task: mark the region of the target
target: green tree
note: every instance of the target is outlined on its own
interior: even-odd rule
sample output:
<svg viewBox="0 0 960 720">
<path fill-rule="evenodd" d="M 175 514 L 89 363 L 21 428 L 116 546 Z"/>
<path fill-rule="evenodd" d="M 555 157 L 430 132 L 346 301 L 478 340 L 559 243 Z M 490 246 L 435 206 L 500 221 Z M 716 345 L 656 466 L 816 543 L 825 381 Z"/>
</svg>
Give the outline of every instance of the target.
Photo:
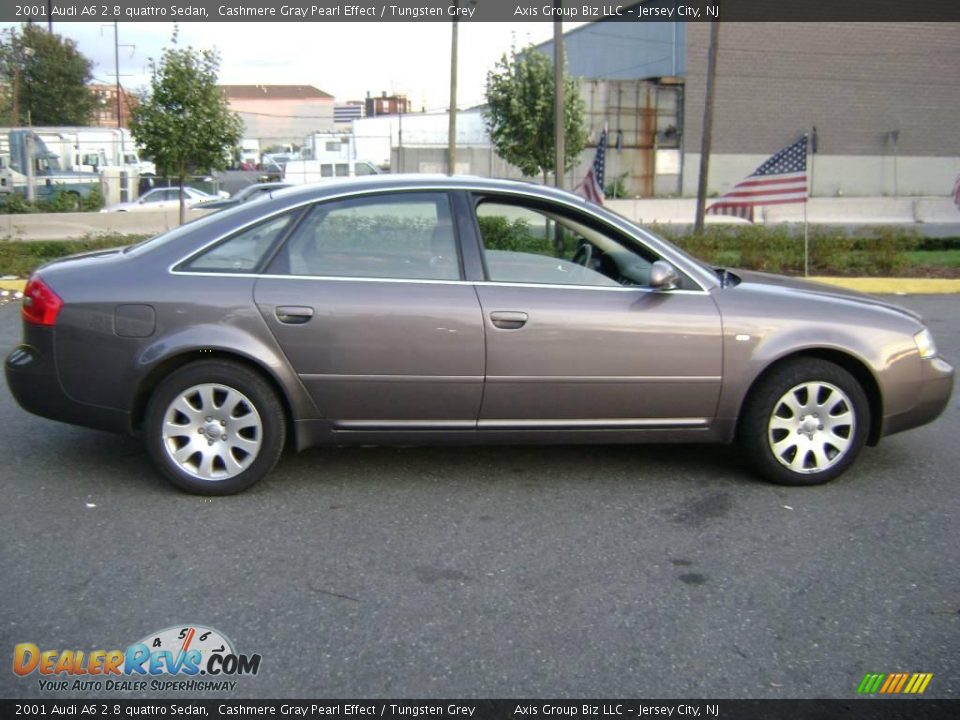
<svg viewBox="0 0 960 720">
<path fill-rule="evenodd" d="M 92 120 L 97 98 L 88 85 L 92 78 L 92 62 L 77 49 L 76 43 L 57 34 L 48 32 L 39 25 L 31 24 L 7 30 L 0 41 L 0 65 L 7 90 L 7 97 L 2 109 L 10 125 L 22 125 L 28 121 L 33 125 L 86 125 Z"/>
<path fill-rule="evenodd" d="M 555 163 L 554 114 L 554 86 L 552 61 L 531 46 L 521 53 L 512 50 L 509 56 L 505 54 L 487 76 L 486 97 L 489 107 L 484 116 L 497 152 L 507 161 L 516 166 L 526 175 L 532 176 L 542 172 L 544 184 Z M 573 78 L 564 78 L 565 170 L 570 170 L 576 162 L 585 144 L 584 105 L 579 93 L 578 83 Z"/>
<path fill-rule="evenodd" d="M 188 175 L 225 169 L 231 160 L 231 149 L 239 143 L 244 125 L 238 116 L 230 111 L 225 94 L 217 85 L 219 57 L 216 51 L 177 47 L 177 34 L 175 30 L 172 40 L 173 47 L 165 49 L 159 62 L 151 61 L 153 76 L 148 94 L 132 112 L 130 128 L 135 139 L 144 149 L 146 156 L 153 158 L 161 174 L 176 178 L 182 189 Z M 185 198 L 181 192 L 180 205 L 180 222 L 185 222 Z"/>
</svg>

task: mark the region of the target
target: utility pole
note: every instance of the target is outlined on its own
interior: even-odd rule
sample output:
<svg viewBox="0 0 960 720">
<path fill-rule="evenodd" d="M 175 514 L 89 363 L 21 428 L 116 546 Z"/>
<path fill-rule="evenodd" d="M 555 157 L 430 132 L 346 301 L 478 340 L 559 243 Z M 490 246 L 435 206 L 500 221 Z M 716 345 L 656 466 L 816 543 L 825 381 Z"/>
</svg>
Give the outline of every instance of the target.
<svg viewBox="0 0 960 720">
<path fill-rule="evenodd" d="M 719 42 L 719 21 L 712 21 L 710 31 L 710 42 L 708 54 L 708 64 L 706 82 L 706 92 L 703 121 L 699 177 L 694 232 L 699 234 L 703 231 L 709 167 L 709 160 L 711 151 L 713 115 L 715 94 L 717 57 Z"/>
<path fill-rule="evenodd" d="M 117 126 L 120 131 L 121 159 L 122 160 L 125 152 L 124 141 L 122 130 L 121 87 L 120 83 L 119 62 L 118 21 L 114 21 L 114 39 L 116 98 L 117 122 Z"/>
<path fill-rule="evenodd" d="M 118 26 L 118 22 L 114 21 L 114 41 L 116 97 L 117 117 L 117 128 L 122 127 L 121 108 L 121 92 L 119 68 L 119 59 Z"/>
<path fill-rule="evenodd" d="M 563 189 L 563 182 L 565 159 L 564 110 L 564 58 L 562 21 L 554 21 L 554 113 L 555 135 L 555 186 Z M 562 5 L 562 0 L 555 0 L 555 7 L 559 9 Z"/>
<path fill-rule="evenodd" d="M 12 124 L 17 127 L 20 123 L 19 99 L 20 85 L 20 61 L 18 53 L 15 48 L 14 54 L 12 92 Z"/>
<path fill-rule="evenodd" d="M 449 109 L 448 132 L 448 152 L 447 163 L 448 175 L 454 175 L 456 171 L 456 130 L 458 53 L 458 20 L 454 19 L 452 23 L 451 54 L 450 92 Z M 459 10 L 459 0 L 456 4 Z"/>
<path fill-rule="evenodd" d="M 24 168 L 26 172 L 27 184 L 26 192 L 28 202 L 32 204 L 36 201 L 36 191 L 34 171 L 34 136 L 31 130 L 24 135 L 25 163 L 26 167 Z"/>
<path fill-rule="evenodd" d="M 401 174 L 403 171 L 403 148 L 402 125 L 403 109 L 402 104 L 398 103 L 398 164 L 398 170 Z M 396 100 L 396 93 L 394 93 L 395 97 Z"/>
</svg>

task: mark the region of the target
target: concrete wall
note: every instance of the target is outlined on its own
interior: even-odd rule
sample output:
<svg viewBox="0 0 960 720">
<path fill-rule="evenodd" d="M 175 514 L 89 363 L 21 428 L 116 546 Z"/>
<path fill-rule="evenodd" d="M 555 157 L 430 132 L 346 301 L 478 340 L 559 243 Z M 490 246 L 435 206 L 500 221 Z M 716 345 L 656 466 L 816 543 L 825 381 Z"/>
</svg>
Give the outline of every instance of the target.
<svg viewBox="0 0 960 720">
<path fill-rule="evenodd" d="M 950 199 L 927 197 L 899 198 L 866 197 L 812 198 L 807 207 L 808 222 L 815 224 L 860 225 L 865 224 L 888 224 L 911 225 L 922 233 L 941 227 L 952 229 L 960 227 L 960 212 Z M 157 234 L 179 226 L 177 210 L 130 213 L 79 213 L 12 215 L 0 215 L 0 240 L 76 239 L 112 233 L 129 234 Z M 695 200 L 691 198 L 664 199 L 608 200 L 606 207 L 637 222 L 648 224 L 672 224 L 691 225 L 694 219 Z M 767 224 L 803 222 L 803 205 L 767 207 L 758 221 Z M 740 218 L 707 216 L 708 223 L 745 223 Z M 188 210 L 187 221 L 201 217 L 210 211 Z M 437 149 L 438 156 L 445 158 L 445 150 Z"/>
<path fill-rule="evenodd" d="M 813 198 L 806 205 L 807 221 L 812 224 L 845 225 L 912 225 L 921 232 L 936 225 L 956 227 L 960 222 L 960 211 L 948 198 L 914 197 L 889 198 L 879 197 L 845 197 L 841 198 Z M 690 224 L 694 223 L 696 199 L 692 198 L 628 200 L 608 200 L 606 207 L 637 222 L 648 224 Z M 756 220 L 757 224 L 802 223 L 804 219 L 804 204 L 769 206 L 762 209 Z M 746 223 L 746 220 L 724 216 L 709 216 L 705 217 L 708 223 Z"/>
<path fill-rule="evenodd" d="M 177 209 L 168 211 L 148 211 L 129 213 L 72 213 L 0 215 L 0 239 L 25 240 L 66 239 L 81 239 L 85 237 L 117 233 L 122 234 L 155 235 L 179 226 L 179 214 Z M 187 210 L 187 220 L 198 219 L 211 211 Z"/>
<path fill-rule="evenodd" d="M 333 119 L 334 105 L 333 98 L 314 100 L 281 100 L 277 99 L 263 100 L 230 98 L 230 108 L 240 116 L 245 126 L 243 137 L 261 139 L 261 150 L 272 144 L 289 143 L 301 144 L 307 135 L 319 131 L 331 131 L 335 128 Z"/>
</svg>

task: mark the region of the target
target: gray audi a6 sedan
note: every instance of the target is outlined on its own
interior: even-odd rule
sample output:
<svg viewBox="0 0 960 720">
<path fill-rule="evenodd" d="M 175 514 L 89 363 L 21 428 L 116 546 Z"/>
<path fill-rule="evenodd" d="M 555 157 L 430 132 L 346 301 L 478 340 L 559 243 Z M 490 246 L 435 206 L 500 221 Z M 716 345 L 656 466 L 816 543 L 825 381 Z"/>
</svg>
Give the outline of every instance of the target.
<svg viewBox="0 0 960 720">
<path fill-rule="evenodd" d="M 23 303 L 24 341 L 6 358 L 6 380 L 21 407 L 40 416 L 101 429 L 142 435 L 156 467 L 179 488 L 208 495 L 242 491 L 272 470 L 287 442 L 299 449 L 321 444 L 740 442 L 759 475 L 778 484 L 811 485 L 831 480 L 849 467 L 865 443 L 930 422 L 944 410 L 952 391 L 953 369 L 938 353 L 931 334 L 916 314 L 876 298 L 779 276 L 711 268 L 623 218 L 565 192 L 523 183 L 469 178 L 388 175 L 302 187 L 208 216 L 132 247 L 66 258 L 45 265 L 29 278 Z"/>
</svg>

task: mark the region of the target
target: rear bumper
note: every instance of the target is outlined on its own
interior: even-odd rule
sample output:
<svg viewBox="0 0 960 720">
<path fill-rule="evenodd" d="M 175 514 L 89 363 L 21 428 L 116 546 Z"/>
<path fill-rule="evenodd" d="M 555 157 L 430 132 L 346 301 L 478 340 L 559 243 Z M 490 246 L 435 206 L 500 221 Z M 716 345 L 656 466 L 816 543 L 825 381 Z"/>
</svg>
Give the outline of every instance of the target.
<svg viewBox="0 0 960 720">
<path fill-rule="evenodd" d="M 885 436 L 911 429 L 932 422 L 942 413 L 951 398 L 954 382 L 954 368 L 939 356 L 922 362 L 923 376 L 917 387 L 916 401 L 909 410 L 884 418 L 883 435 Z"/>
<path fill-rule="evenodd" d="M 52 338 L 46 338 L 47 342 L 40 343 L 41 347 L 34 345 L 19 345 L 7 357 L 5 363 L 6 380 L 12 395 L 21 407 L 32 414 L 59 421 L 112 432 L 130 433 L 130 418 L 127 412 L 77 402 L 66 395 L 59 382 L 52 353 Z"/>
</svg>

